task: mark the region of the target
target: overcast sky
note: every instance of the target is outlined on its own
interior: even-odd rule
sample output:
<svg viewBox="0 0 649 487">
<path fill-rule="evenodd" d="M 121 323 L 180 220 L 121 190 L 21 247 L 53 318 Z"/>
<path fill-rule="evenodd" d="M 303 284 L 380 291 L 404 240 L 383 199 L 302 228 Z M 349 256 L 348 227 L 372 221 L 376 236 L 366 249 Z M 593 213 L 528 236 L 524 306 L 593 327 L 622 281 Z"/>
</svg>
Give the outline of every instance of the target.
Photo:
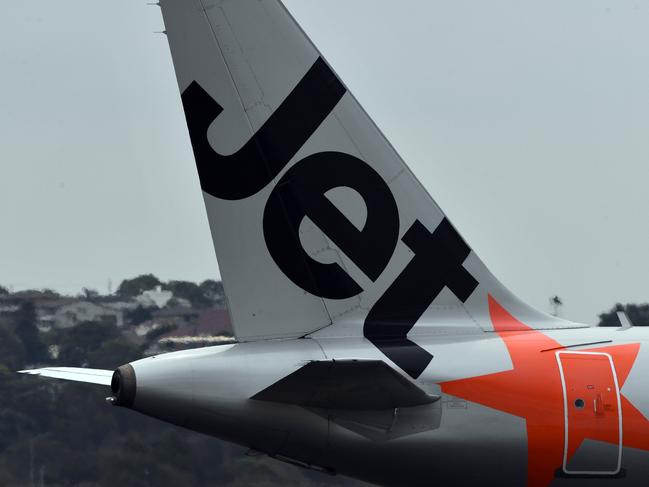
<svg viewBox="0 0 649 487">
<path fill-rule="evenodd" d="M 649 226 L 649 3 L 637 1 L 405 0 L 285 0 L 288 7 L 467 240 L 499 279 L 526 301 L 548 311 L 548 298 L 557 293 L 566 302 L 563 315 L 587 323 L 616 302 L 649 302 Z M 110 278 L 115 286 L 124 278 L 151 271 L 164 279 L 200 280 L 219 277 L 166 39 L 159 9 L 138 0 L 31 0 L 27 2 L 3 2 L 0 8 L 0 283 L 17 289 L 48 287 L 76 294 L 84 285 L 105 292 Z"/>
</svg>

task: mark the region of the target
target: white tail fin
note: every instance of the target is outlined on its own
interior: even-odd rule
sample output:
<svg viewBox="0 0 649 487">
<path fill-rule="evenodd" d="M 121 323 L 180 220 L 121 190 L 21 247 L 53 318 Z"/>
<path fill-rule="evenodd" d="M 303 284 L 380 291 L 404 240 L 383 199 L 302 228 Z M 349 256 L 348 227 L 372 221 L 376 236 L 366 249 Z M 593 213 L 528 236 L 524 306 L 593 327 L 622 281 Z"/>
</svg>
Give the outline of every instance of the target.
<svg viewBox="0 0 649 487">
<path fill-rule="evenodd" d="M 406 350 L 414 348 L 410 338 L 440 326 L 479 326 L 489 331 L 488 294 L 531 327 L 566 327 L 567 323 L 527 307 L 499 284 L 474 254 L 278 0 L 160 0 L 223 281 L 237 337 L 242 340 L 301 336 L 335 323 L 336 333 L 363 334 L 393 358 L 386 341 Z"/>
</svg>

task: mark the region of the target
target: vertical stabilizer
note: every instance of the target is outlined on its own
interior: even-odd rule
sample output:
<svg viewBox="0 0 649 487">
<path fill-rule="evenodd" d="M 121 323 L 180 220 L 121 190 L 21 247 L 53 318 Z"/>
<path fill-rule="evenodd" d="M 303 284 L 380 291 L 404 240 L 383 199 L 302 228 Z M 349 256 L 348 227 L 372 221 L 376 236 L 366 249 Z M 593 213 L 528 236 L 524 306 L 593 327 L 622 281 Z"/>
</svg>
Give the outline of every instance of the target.
<svg viewBox="0 0 649 487">
<path fill-rule="evenodd" d="M 161 5 L 215 246 L 237 337 L 243 340 L 302 336 L 335 324 L 319 333 L 363 335 L 397 361 L 400 349 L 417 356 L 416 337 L 446 327 L 492 330 L 488 309 L 489 294 L 527 325 L 538 328 L 566 327 L 570 324 L 532 309 L 513 296 L 491 274 L 465 242 L 278 0 L 161 0 Z M 414 372 L 427 361 L 423 351 Z"/>
</svg>

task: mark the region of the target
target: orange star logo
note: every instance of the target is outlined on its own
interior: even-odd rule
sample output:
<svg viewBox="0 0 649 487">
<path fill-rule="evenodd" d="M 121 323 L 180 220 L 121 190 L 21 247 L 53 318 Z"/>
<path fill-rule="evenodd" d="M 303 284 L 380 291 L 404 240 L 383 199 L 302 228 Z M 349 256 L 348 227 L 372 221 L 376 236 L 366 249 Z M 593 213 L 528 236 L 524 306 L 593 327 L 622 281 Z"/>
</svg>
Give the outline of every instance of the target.
<svg viewBox="0 0 649 487">
<path fill-rule="evenodd" d="M 528 487 L 548 486 L 553 479 L 557 470 L 562 467 L 564 459 L 565 424 L 564 391 L 557 356 L 553 350 L 563 348 L 560 343 L 518 321 L 490 296 L 489 301 L 490 316 L 495 330 L 503 340 L 509 352 L 513 366 L 511 370 L 441 383 L 441 388 L 445 393 L 523 418 L 526 422 L 528 446 Z M 642 414 L 621 392 L 639 351 L 639 343 L 578 351 L 607 354 L 611 357 L 620 390 L 620 403 L 623 422 L 622 438 L 624 446 L 649 450 L 649 422 Z M 611 423 L 611 427 L 593 428 L 588 419 L 572 423 L 566 455 L 569 460 L 586 438 L 618 444 L 620 437 L 617 420 Z M 617 393 L 614 404 L 600 404 L 600 415 L 605 407 L 614 410 L 613 414 L 618 418 Z M 598 374 L 603 367 L 590 367 L 590 373 Z M 597 409 L 599 397 L 591 407 Z M 608 364 L 608 375 L 612 376 L 611 368 Z"/>
</svg>

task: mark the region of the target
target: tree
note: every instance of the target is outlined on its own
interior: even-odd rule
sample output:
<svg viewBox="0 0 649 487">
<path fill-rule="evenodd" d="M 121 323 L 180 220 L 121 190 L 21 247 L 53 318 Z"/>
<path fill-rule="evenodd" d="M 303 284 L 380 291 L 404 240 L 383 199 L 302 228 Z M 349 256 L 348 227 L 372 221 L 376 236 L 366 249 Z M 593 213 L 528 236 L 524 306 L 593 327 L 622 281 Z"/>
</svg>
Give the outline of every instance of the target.
<svg viewBox="0 0 649 487">
<path fill-rule="evenodd" d="M 82 295 L 85 299 L 90 300 L 96 299 L 99 297 L 99 293 L 97 290 L 89 288 L 83 287 L 82 290 Z"/>
<path fill-rule="evenodd" d="M 39 332 L 37 326 L 37 318 L 34 304 L 30 301 L 23 302 L 19 309 L 15 314 L 15 333 L 22 342 L 25 350 L 25 359 L 27 363 L 33 364 L 42 362 L 47 360 L 47 348 L 41 340 L 39 336 Z"/>
<path fill-rule="evenodd" d="M 124 337 L 119 337 L 104 342 L 95 350 L 88 354 L 88 366 L 92 368 L 109 369 L 114 369 L 126 363 L 140 358 L 141 354 L 137 347 L 129 343 Z"/>
<path fill-rule="evenodd" d="M 117 295 L 126 298 L 132 298 L 139 295 L 144 291 L 152 289 L 161 284 L 161 282 L 157 277 L 152 274 L 144 274 L 131 279 L 126 279 L 121 282 L 116 292 Z"/>
<path fill-rule="evenodd" d="M 0 323 L 0 364 L 8 367 L 12 372 L 24 367 L 25 361 L 25 353 L 22 341 L 20 339 L 11 329 L 11 327 L 3 323 Z"/>
<path fill-rule="evenodd" d="M 214 304 L 214 305 L 223 306 L 225 305 L 225 294 L 222 282 L 214 280 L 209 279 L 202 282 L 199 286 L 204 296 Z"/>
<path fill-rule="evenodd" d="M 125 317 L 131 325 L 138 325 L 148 320 L 152 320 L 152 315 L 151 310 L 140 305 L 132 310 L 127 310 L 125 313 Z"/>
<path fill-rule="evenodd" d="M 119 329 L 113 324 L 101 322 L 83 322 L 76 326 L 67 330 L 63 331 L 59 341 L 61 347 L 58 359 L 60 363 L 69 366 L 87 366 L 89 361 L 89 355 L 100 349 L 104 343 L 119 337 L 120 333 Z"/>
<path fill-rule="evenodd" d="M 5 287 L 0 285 L 0 295 L 6 295 L 10 294 L 8 289 Z"/>
<path fill-rule="evenodd" d="M 60 294 L 55 291 L 51 289 L 29 289 L 18 291 L 13 293 L 13 297 L 18 298 L 25 300 L 34 299 L 55 299 L 60 298 Z"/>
<path fill-rule="evenodd" d="M 211 304 L 210 300 L 206 297 L 200 287 L 195 283 L 187 281 L 170 281 L 162 287 L 172 292 L 175 298 L 180 298 L 188 300 L 195 307 L 205 307 Z"/>
<path fill-rule="evenodd" d="M 44 288 L 46 289 L 42 289 L 41 293 L 43 298 L 55 299 L 61 297 L 60 293 L 52 289 Z"/>
</svg>

